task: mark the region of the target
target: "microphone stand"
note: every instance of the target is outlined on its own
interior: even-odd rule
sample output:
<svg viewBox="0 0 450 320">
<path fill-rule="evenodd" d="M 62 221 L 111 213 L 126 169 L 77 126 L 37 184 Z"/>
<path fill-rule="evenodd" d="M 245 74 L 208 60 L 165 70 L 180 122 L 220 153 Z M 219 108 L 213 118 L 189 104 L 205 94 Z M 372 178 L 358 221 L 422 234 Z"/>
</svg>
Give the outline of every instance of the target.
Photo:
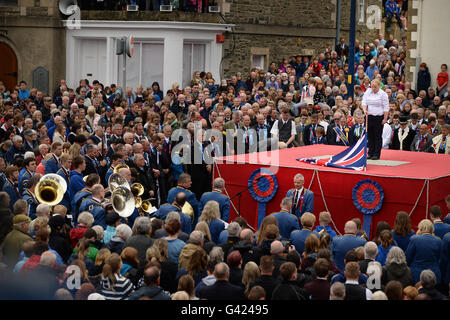
<svg viewBox="0 0 450 320">
<path fill-rule="evenodd" d="M 235 198 L 238 197 L 239 197 L 238 206 L 238 211 L 237 213 L 239 217 L 242 217 L 240 213 L 241 209 L 241 197 L 242 193 L 250 189 L 250 187 L 253 187 L 262 177 L 262 176 L 258 178 L 249 186 L 248 186 L 237 193 L 231 197 L 230 196 L 230 201 Z M 247 226 L 253 231 L 255 231 L 255 229 L 249 225 Z"/>
</svg>

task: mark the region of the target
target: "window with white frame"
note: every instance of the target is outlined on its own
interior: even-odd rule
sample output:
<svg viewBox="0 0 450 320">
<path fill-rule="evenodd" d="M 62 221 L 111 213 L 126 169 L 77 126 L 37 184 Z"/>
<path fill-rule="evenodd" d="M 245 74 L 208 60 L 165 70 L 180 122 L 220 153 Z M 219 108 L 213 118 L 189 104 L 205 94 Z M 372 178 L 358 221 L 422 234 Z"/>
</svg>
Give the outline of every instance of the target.
<svg viewBox="0 0 450 320">
<path fill-rule="evenodd" d="M 265 60 L 266 56 L 265 55 L 253 54 L 252 57 L 252 68 L 259 68 L 264 70 L 265 68 Z"/>
<path fill-rule="evenodd" d="M 201 72 L 205 71 L 205 58 L 206 44 L 185 42 L 183 46 L 183 70 L 182 87 L 189 86 L 191 81 L 193 77 L 193 73 L 197 71 Z"/>
<path fill-rule="evenodd" d="M 126 73 L 127 87 L 131 87 L 135 90 L 140 83 L 144 88 L 151 87 L 152 83 L 156 81 L 162 86 L 163 82 L 164 47 L 164 43 L 140 41 L 142 42 L 135 41 L 133 57 L 129 58 L 127 55 L 126 66 Z M 122 84 L 123 74 L 122 69 L 123 61 L 123 57 L 118 55 L 118 82 Z"/>
</svg>

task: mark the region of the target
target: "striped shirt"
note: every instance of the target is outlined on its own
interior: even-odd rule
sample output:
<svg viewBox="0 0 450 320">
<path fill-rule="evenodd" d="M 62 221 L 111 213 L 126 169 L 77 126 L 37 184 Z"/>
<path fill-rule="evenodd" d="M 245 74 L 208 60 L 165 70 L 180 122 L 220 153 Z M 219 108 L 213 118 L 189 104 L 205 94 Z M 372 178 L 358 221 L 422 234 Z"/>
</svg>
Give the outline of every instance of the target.
<svg viewBox="0 0 450 320">
<path fill-rule="evenodd" d="M 116 280 L 114 286 L 110 286 L 112 285 L 109 278 L 102 276 L 101 281 L 101 288 L 100 293 L 104 296 L 106 300 L 123 300 L 127 298 L 133 291 L 133 285 L 130 280 L 118 274 L 115 274 Z"/>
</svg>

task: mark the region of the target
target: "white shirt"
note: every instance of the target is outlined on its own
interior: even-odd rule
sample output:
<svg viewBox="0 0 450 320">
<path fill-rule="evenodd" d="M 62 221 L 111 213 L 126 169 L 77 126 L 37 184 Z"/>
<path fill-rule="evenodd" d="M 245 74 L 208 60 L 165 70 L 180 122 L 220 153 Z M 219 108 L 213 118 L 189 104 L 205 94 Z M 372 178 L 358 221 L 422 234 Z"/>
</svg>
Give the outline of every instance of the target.
<svg viewBox="0 0 450 320">
<path fill-rule="evenodd" d="M 319 125 L 323 126 L 325 133 L 326 135 L 327 131 L 327 130 L 329 123 L 323 120 L 320 122 L 319 121 Z"/>
<path fill-rule="evenodd" d="M 303 191 L 304 187 L 303 187 L 299 189 L 295 189 L 293 193 L 293 197 L 296 201 L 295 205 L 298 206 L 299 201 Z"/>
<path fill-rule="evenodd" d="M 277 136 L 278 138 L 279 132 L 278 124 L 280 121 L 282 126 L 284 124 L 282 123 L 287 123 L 284 120 L 280 119 L 278 120 L 276 120 L 270 132 L 272 136 Z M 289 120 L 287 121 L 291 121 L 291 135 L 296 135 L 296 126 L 294 122 L 295 121 Z"/>
<path fill-rule="evenodd" d="M 377 93 L 372 93 L 372 88 L 370 88 L 364 93 L 362 101 L 362 105 L 368 107 L 368 115 L 379 116 L 384 114 L 384 112 L 389 112 L 389 101 L 387 93 L 379 89 Z"/>
<path fill-rule="evenodd" d="M 392 135 L 392 130 L 391 126 L 386 123 L 385 123 L 383 128 L 382 137 L 382 148 L 385 149 L 389 149 L 389 145 L 391 141 Z"/>
</svg>

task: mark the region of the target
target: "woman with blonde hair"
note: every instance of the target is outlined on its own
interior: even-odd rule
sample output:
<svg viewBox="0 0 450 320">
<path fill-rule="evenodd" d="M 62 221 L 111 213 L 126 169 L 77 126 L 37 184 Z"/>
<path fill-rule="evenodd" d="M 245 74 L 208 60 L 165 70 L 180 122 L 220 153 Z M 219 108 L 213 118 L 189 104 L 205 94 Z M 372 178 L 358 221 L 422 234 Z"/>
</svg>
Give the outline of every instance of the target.
<svg viewBox="0 0 450 320">
<path fill-rule="evenodd" d="M 218 202 L 211 200 L 206 203 L 200 216 L 199 221 L 207 222 L 211 235 L 211 240 L 217 244 L 219 237 L 220 233 L 225 230 L 225 226 L 224 222 L 220 220 L 220 210 Z"/>
<path fill-rule="evenodd" d="M 254 280 L 260 277 L 260 271 L 258 266 L 254 261 L 250 261 L 245 264 L 245 266 L 243 271 L 242 282 L 242 283 L 244 287 L 244 292 L 246 296 L 248 296 L 250 289 L 250 283 Z"/>
<path fill-rule="evenodd" d="M 165 290 L 169 292 L 176 292 L 177 284 L 175 280 L 178 270 L 177 264 L 170 260 L 168 254 L 168 242 L 163 239 L 157 239 L 150 248 L 147 249 L 146 254 L 146 259 L 149 263 L 153 262 L 160 263 L 161 267 L 160 286 Z"/>
<path fill-rule="evenodd" d="M 94 266 L 90 272 L 89 271 L 89 276 L 92 277 L 98 276 L 102 271 L 106 260 L 111 254 L 110 250 L 106 248 L 105 248 L 98 250 L 95 261 Z"/>
<path fill-rule="evenodd" d="M 71 158 L 74 159 L 79 156 L 80 156 L 81 152 L 81 147 L 78 143 L 73 143 L 69 149 L 69 152 L 68 152 Z"/>
<path fill-rule="evenodd" d="M 36 112 L 35 110 L 32 116 L 33 124 L 33 128 L 36 128 L 38 123 L 42 122 L 42 112 L 40 110 L 36 110 Z"/>
<path fill-rule="evenodd" d="M 203 247 L 208 254 L 215 245 L 216 245 L 212 240 L 211 234 L 210 231 L 208 224 L 204 221 L 200 221 L 196 224 L 194 232 L 195 231 L 201 231 L 204 235 L 204 245 Z"/>
<path fill-rule="evenodd" d="M 202 79 L 200 77 L 200 71 L 194 71 L 191 82 L 190 83 L 191 87 L 192 86 L 196 84 L 201 85 L 202 83 Z"/>
<path fill-rule="evenodd" d="M 65 137 L 66 130 L 66 126 L 62 123 L 58 125 L 57 125 L 52 138 L 52 143 L 57 142 L 61 142 L 59 143 L 64 144 L 66 140 L 66 135 Z"/>
<path fill-rule="evenodd" d="M 178 291 L 171 296 L 171 300 L 192 300 L 189 295 L 186 291 Z"/>
<path fill-rule="evenodd" d="M 173 112 L 168 111 L 164 116 L 164 119 L 163 126 L 167 126 L 166 125 L 171 127 L 173 131 L 181 127 L 176 116 Z"/>
<path fill-rule="evenodd" d="M 133 291 L 133 285 L 130 280 L 122 276 L 120 273 L 123 264 L 119 255 L 113 252 L 106 260 L 101 275 L 100 286 L 99 293 L 103 295 L 106 300 L 123 300 L 127 298 Z"/>
<path fill-rule="evenodd" d="M 96 113 L 95 107 L 93 106 L 89 106 L 87 110 L 87 114 L 85 115 L 85 119 L 86 119 L 90 128 L 95 128 L 97 125 L 100 118 L 100 115 Z"/>
<path fill-rule="evenodd" d="M 438 283 L 441 281 L 441 275 L 439 263 L 441 256 L 441 252 L 442 240 L 433 234 L 434 230 L 433 223 L 427 219 L 423 219 L 419 224 L 416 236 L 411 237 L 406 253 L 407 263 L 410 267 L 414 283 L 420 282 L 420 273 L 424 270 L 429 269 L 434 272 Z"/>
</svg>

